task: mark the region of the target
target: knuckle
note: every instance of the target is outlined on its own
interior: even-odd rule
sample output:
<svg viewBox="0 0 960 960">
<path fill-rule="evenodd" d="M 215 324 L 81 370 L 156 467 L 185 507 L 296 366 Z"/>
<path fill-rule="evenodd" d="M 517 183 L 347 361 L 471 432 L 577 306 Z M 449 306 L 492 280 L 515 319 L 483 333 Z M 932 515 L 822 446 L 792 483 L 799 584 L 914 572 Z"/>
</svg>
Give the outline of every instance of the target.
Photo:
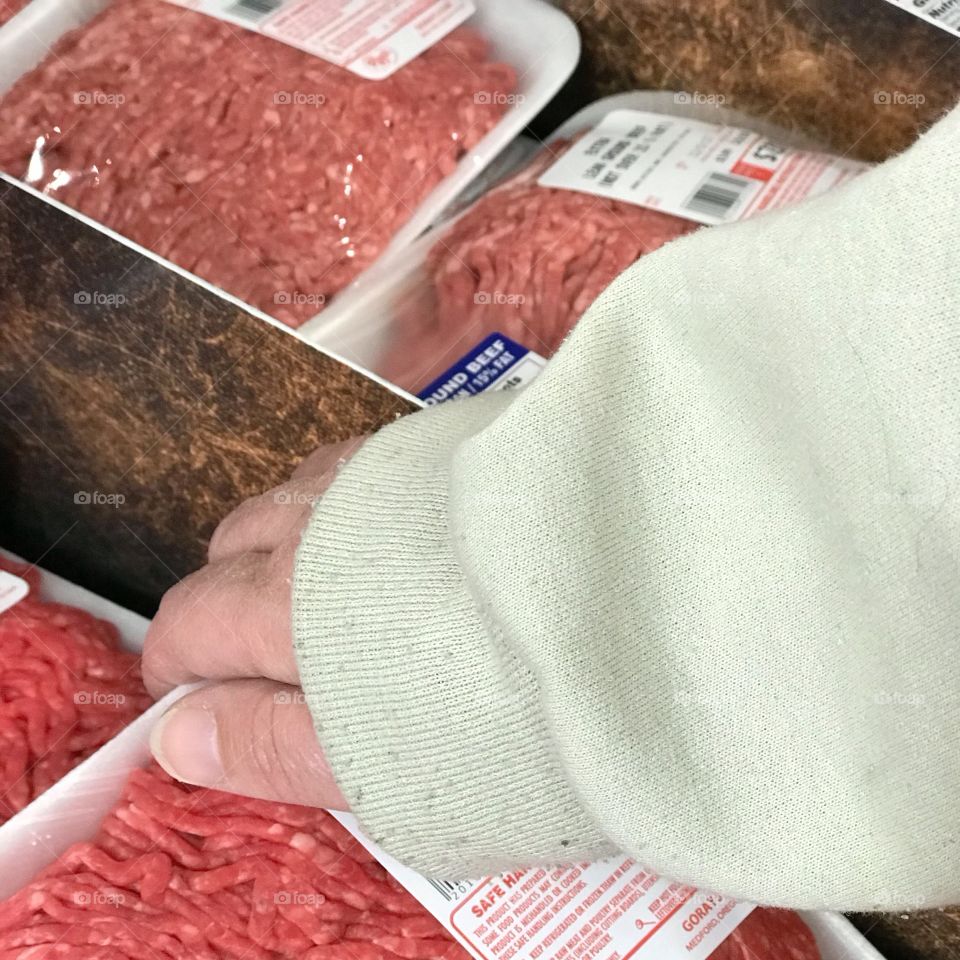
<svg viewBox="0 0 960 960">
<path fill-rule="evenodd" d="M 284 718 L 281 711 L 285 709 L 274 697 L 272 689 L 264 689 L 248 715 L 249 731 L 249 750 L 243 762 L 248 765 L 249 773 L 259 782 L 268 786 L 280 796 L 289 792 L 291 784 L 291 772 L 286 764 L 283 743 Z"/>
<path fill-rule="evenodd" d="M 157 677 L 161 675 L 167 647 L 170 640 L 170 626 L 177 621 L 179 607 L 178 584 L 167 591 L 162 597 L 157 611 L 146 634 L 141 658 L 144 676 Z"/>
<path fill-rule="evenodd" d="M 241 508 L 237 508 L 221 520 L 218 524 L 209 540 L 207 553 L 208 559 L 214 558 L 228 547 L 232 531 L 236 527 L 237 516 Z"/>
</svg>

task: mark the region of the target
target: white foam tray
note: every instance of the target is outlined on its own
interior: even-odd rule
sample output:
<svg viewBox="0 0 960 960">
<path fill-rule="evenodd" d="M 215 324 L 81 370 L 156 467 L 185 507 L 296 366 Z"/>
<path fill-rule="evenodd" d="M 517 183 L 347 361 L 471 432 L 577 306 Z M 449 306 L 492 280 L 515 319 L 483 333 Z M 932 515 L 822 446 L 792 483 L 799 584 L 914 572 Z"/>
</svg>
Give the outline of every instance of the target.
<svg viewBox="0 0 960 960">
<path fill-rule="evenodd" d="M 383 378 L 382 368 L 386 350 L 395 348 L 402 337 L 395 328 L 394 305 L 403 298 L 405 292 L 426 283 L 421 267 L 439 235 L 442 225 L 401 250 L 391 251 L 341 295 L 322 313 L 301 326 L 296 332 L 299 337 L 364 371 Z M 550 136 L 547 142 L 573 137 L 593 127 L 611 111 L 619 109 L 635 109 L 748 128 L 801 149 L 824 149 L 819 143 L 738 111 L 711 104 L 682 102 L 682 95 L 668 91 L 632 91 L 606 97 L 592 103 L 571 117 Z M 437 376 L 475 344 L 457 340 L 454 344 L 430 344 L 445 360 L 434 369 Z M 412 341 L 404 347 L 410 351 L 427 349 L 427 345 Z M 392 384 L 393 388 L 419 404 L 419 400 L 408 393 L 403 385 Z"/>
<path fill-rule="evenodd" d="M 187 688 L 179 688 L 157 703 L 100 750 L 77 767 L 39 798 L 0 828 L 0 900 L 17 891 L 73 843 L 88 839 L 95 833 L 100 822 L 116 803 L 129 773 L 150 761 L 149 734 L 154 723 Z M 815 935 L 824 960 L 882 960 L 881 956 L 843 916 L 824 912 L 807 912 L 802 915 Z"/>
<path fill-rule="evenodd" d="M 24 818 L 29 822 L 36 811 L 42 812 L 50 802 L 49 797 L 53 794 L 60 798 L 55 804 L 74 805 L 73 788 L 66 786 L 79 768 L 75 768 L 46 792 L 0 827 L 0 898 L 13 892 L 53 858 L 32 831 L 23 829 L 22 822 Z M 41 577 L 41 592 L 45 599 L 74 606 L 117 626 L 123 648 L 136 653 L 141 652 L 150 621 L 143 617 L 61 577 L 37 567 Z M 17 563 L 27 563 L 24 559 L 6 550 L 0 550 L 0 555 Z M 99 805 L 87 831 L 94 829 L 103 816 Z M 144 714 L 130 725 L 127 730 L 142 722 Z M 92 761 L 99 754 L 95 754 L 79 766 Z M 78 812 L 84 808 L 80 801 L 77 805 Z M 110 741 L 111 748 L 120 737 Z M 78 829 L 74 836 L 82 835 Z"/>
<path fill-rule="evenodd" d="M 427 229 L 458 194 L 465 190 L 513 140 L 562 86 L 577 64 L 580 51 L 579 33 L 570 18 L 544 0 L 480 0 L 478 11 L 466 22 L 491 40 L 493 57 L 512 65 L 517 73 L 517 102 L 511 104 L 497 125 L 461 159 L 457 166 L 419 205 L 410 219 L 395 235 L 384 255 L 401 250 Z M 108 5 L 109 0 L 33 0 L 0 29 L 0 96 L 21 76 L 43 60 L 51 46 L 68 31 L 82 25 Z"/>
<path fill-rule="evenodd" d="M 42 594 L 44 598 L 57 602 L 74 606 L 115 625 L 119 632 L 122 646 L 129 651 L 138 653 L 142 650 L 144 640 L 150 621 L 143 617 L 84 588 L 37 566 L 40 573 Z M 13 553 L 0 549 L 0 555 L 14 562 L 23 564 L 28 562 Z"/>
</svg>

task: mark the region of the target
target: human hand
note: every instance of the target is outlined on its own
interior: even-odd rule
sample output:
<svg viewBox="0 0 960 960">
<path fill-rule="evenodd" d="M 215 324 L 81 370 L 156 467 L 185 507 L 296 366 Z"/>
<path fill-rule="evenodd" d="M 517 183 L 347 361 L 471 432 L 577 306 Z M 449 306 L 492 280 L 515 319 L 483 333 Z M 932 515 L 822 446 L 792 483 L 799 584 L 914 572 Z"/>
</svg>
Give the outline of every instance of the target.
<svg viewBox="0 0 960 960">
<path fill-rule="evenodd" d="M 143 655 L 143 675 L 149 691 L 157 698 L 179 684 L 208 681 L 207 685 L 182 697 L 161 719 L 151 734 L 151 748 L 158 762 L 178 780 L 262 798 L 336 809 L 347 809 L 321 749 L 299 682 L 291 635 L 291 587 L 294 556 L 312 507 L 334 479 L 338 467 L 360 447 L 361 438 L 320 448 L 304 460 L 287 483 L 241 504 L 221 522 L 210 541 L 207 564 L 168 591 L 148 632 Z"/>
</svg>

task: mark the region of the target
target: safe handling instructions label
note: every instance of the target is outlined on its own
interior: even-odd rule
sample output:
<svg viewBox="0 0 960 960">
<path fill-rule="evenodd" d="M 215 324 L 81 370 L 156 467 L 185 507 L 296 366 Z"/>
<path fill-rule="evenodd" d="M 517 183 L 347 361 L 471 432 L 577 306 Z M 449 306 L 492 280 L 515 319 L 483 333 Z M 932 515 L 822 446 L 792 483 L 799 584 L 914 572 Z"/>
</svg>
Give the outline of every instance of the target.
<svg viewBox="0 0 960 960">
<path fill-rule="evenodd" d="M 351 815 L 332 814 L 431 912 L 477 960 L 654 960 L 705 960 L 752 910 L 753 906 L 662 878 L 622 856 L 590 864 L 520 870 L 475 881 L 448 882 L 428 879 L 404 866 L 366 838 Z"/>
<path fill-rule="evenodd" d="M 824 153 L 788 149 L 750 130 L 635 110 L 616 110 L 608 114 L 593 130 L 575 143 L 539 177 L 539 185 L 574 190 L 643 206 L 706 224 L 717 224 L 739 220 L 767 210 L 775 209 L 830 190 L 869 168 L 867 164 Z"/>
<path fill-rule="evenodd" d="M 473 0 L 168 0 L 176 4 L 266 35 L 312 54 L 367 79 L 384 79 L 445 36 L 475 12 Z"/>
</svg>

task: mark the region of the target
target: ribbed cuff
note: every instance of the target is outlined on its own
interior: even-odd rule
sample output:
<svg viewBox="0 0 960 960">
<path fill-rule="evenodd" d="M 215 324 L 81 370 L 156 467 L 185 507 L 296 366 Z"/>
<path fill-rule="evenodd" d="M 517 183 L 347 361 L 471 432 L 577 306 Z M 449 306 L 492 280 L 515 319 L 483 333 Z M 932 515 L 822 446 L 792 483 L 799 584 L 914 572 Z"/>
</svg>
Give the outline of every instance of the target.
<svg viewBox="0 0 960 960">
<path fill-rule="evenodd" d="M 303 687 L 321 740 L 341 789 L 370 837 L 398 859 L 425 873 L 450 878 L 481 874 L 525 863 L 590 859 L 614 852 L 587 818 L 560 770 L 539 708 L 537 684 L 531 672 L 499 641 L 493 613 L 478 609 L 457 559 L 448 524 L 448 464 L 457 445 L 489 424 L 510 400 L 505 394 L 452 403 L 398 421 L 369 440 L 341 474 L 316 509 L 300 544 L 294 575 L 294 639 Z"/>
</svg>

